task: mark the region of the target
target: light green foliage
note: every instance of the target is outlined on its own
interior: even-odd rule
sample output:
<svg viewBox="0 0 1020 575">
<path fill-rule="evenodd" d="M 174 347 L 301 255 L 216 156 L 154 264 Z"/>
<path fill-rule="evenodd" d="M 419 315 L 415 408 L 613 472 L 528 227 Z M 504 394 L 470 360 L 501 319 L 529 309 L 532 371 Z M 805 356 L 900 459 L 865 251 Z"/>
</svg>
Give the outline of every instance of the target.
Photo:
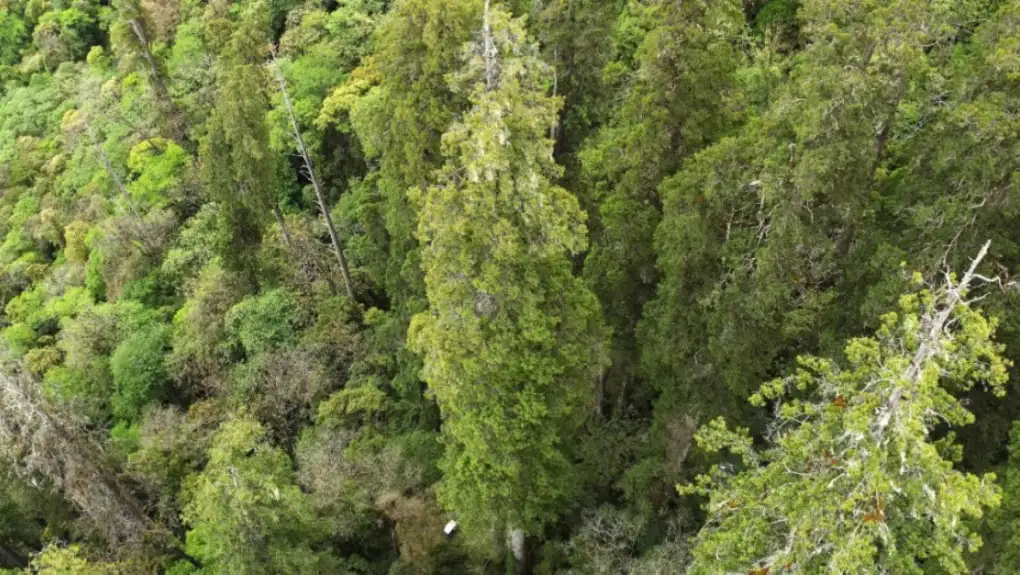
<svg viewBox="0 0 1020 575">
<path fill-rule="evenodd" d="M 19 198 L 10 215 L 8 223 L 13 232 L 7 234 L 2 245 L 0 245 L 0 253 L 5 261 L 9 262 L 23 255 L 35 247 L 32 237 L 25 234 L 23 230 L 25 224 L 29 222 L 31 218 L 37 214 L 40 208 L 39 197 L 27 194 Z"/>
<path fill-rule="evenodd" d="M 127 461 L 130 454 L 138 449 L 140 444 L 140 430 L 138 424 L 130 423 L 121 420 L 110 429 L 110 451 L 112 456 L 121 461 Z"/>
<path fill-rule="evenodd" d="M 117 575 L 130 573 L 132 568 L 139 568 L 142 566 L 120 563 L 114 563 L 99 561 L 91 561 L 82 555 L 81 547 L 75 544 L 64 547 L 55 544 L 49 544 L 32 559 L 31 569 L 24 572 L 29 573 L 51 573 L 55 575 Z"/>
<path fill-rule="evenodd" d="M 3 333 L 11 352 L 18 355 L 23 355 L 36 343 L 41 336 L 54 335 L 61 320 L 74 316 L 90 303 L 89 295 L 81 288 L 73 288 L 59 296 L 49 300 L 43 285 L 39 284 L 35 289 L 25 292 L 10 301 L 4 310 L 12 323 Z"/>
<path fill-rule="evenodd" d="M 78 7 L 70 7 L 60 10 L 54 10 L 47 12 L 40 17 L 33 31 L 33 44 L 44 67 L 55 68 L 60 62 L 82 59 L 98 38 L 99 30 L 95 6 L 82 2 Z"/>
<path fill-rule="evenodd" d="M 293 21 L 279 41 L 281 54 L 281 67 L 287 80 L 294 111 L 301 126 L 312 126 L 319 115 L 323 101 L 335 87 L 344 83 L 350 73 L 368 53 L 372 45 L 371 37 L 379 19 L 382 6 L 378 0 L 361 0 L 345 3 L 334 11 L 303 9 L 292 12 L 289 19 Z M 290 134 L 291 128 L 281 103 L 270 113 L 270 121 L 274 126 L 274 147 L 293 150 L 294 142 Z M 317 152 L 319 142 L 306 136 L 307 143 Z"/>
<path fill-rule="evenodd" d="M 214 437 L 208 454 L 209 460 L 202 472 L 189 477 L 184 487 L 183 519 L 190 527 L 187 538 L 188 549 L 204 562 L 203 573 L 238 574 L 268 571 L 284 574 L 331 573 L 337 566 L 326 555 L 310 547 L 324 535 L 322 527 L 313 515 L 308 498 L 295 483 L 291 461 L 284 452 L 266 443 L 262 427 L 253 420 L 242 417 L 222 424 Z"/>
<path fill-rule="evenodd" d="M 86 238 L 89 231 L 89 224 L 80 220 L 70 223 L 65 229 L 64 233 L 65 243 L 64 254 L 67 261 L 74 263 L 85 263 L 88 259 L 88 249 L 86 245 Z"/>
<path fill-rule="evenodd" d="M 451 78 L 453 87 L 469 99 L 472 108 L 442 138 L 447 162 L 438 175 L 438 183 L 420 194 L 419 236 L 424 245 L 422 261 L 431 310 L 415 316 L 408 341 L 425 357 L 424 375 L 441 408 L 448 442 L 440 500 L 464 520 L 482 526 L 497 520 L 535 532 L 567 506 L 573 478 L 569 443 L 591 398 L 585 393 L 600 362 L 601 333 L 596 300 L 571 273 L 569 255 L 585 248 L 584 217 L 574 197 L 550 181 L 560 170 L 552 161 L 548 129 L 555 124 L 559 101 L 545 94 L 550 69 L 536 57 L 536 47 L 528 42 L 520 20 L 513 20 L 500 8 L 492 8 L 479 41 L 470 46 L 463 70 Z M 483 51 L 484 42 L 492 42 L 488 53 Z"/>
<path fill-rule="evenodd" d="M 162 329 L 160 314 L 136 301 L 125 300 L 95 305 L 85 301 L 68 308 L 66 297 L 50 302 L 49 309 L 57 308 L 62 299 L 66 311 L 59 314 L 61 328 L 55 346 L 63 356 L 63 364 L 54 365 L 45 372 L 42 383 L 43 393 L 58 404 L 72 406 L 94 421 L 104 419 L 111 406 L 119 417 L 132 420 L 149 397 L 148 392 L 157 397 L 165 377 L 158 374 L 162 363 L 163 346 L 153 346 L 149 337 Z M 116 360 L 116 365 L 111 365 L 111 357 Z"/>
<path fill-rule="evenodd" d="M 750 400 L 757 406 L 772 405 L 776 418 L 769 428 L 769 446 L 760 452 L 745 431 L 730 431 L 720 418 L 698 432 L 699 446 L 710 451 L 726 449 L 742 459 L 746 469 L 734 475 L 719 464 L 686 491 L 706 494 L 708 520 L 698 537 L 692 574 L 740 572 L 839 573 L 927 573 L 919 559 L 936 563 L 949 573 L 968 573 L 962 554 L 982 544 L 965 520 L 999 504 L 1000 494 L 993 474 L 976 475 L 956 470 L 945 446 L 953 440 L 936 441 L 928 435 L 942 422 L 954 428 L 972 423 L 974 417 L 952 393 L 985 384 L 1000 395 L 1007 378 L 1008 363 L 1001 356 L 1002 346 L 990 341 L 997 325 L 960 301 L 960 286 L 949 285 L 937 291 L 903 296 L 900 312 L 885 315 L 874 337 L 850 340 L 845 350 L 846 367 L 828 359 L 801 357 L 797 374 L 765 384 Z"/>
<path fill-rule="evenodd" d="M 191 160 L 185 150 L 172 141 L 161 139 L 143 141 L 131 149 L 127 162 L 128 167 L 136 174 L 136 178 L 129 185 L 129 190 L 135 199 L 153 206 L 163 206 L 169 201 L 180 184 L 183 173 L 191 164 Z"/>
</svg>

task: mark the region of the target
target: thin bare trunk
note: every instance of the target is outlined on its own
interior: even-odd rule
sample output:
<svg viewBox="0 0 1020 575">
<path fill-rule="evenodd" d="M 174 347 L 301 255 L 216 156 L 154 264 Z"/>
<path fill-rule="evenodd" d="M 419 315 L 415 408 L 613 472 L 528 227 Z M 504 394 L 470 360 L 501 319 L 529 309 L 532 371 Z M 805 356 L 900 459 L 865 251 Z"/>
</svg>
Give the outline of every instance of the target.
<svg viewBox="0 0 1020 575">
<path fill-rule="evenodd" d="M 141 53 L 149 68 L 149 75 L 158 99 L 164 107 L 173 137 L 179 141 L 184 141 L 183 127 L 177 109 L 171 97 L 158 65 L 149 47 L 149 40 L 140 19 L 133 18 L 128 21 L 139 44 Z"/>
<path fill-rule="evenodd" d="M 593 401 L 595 414 L 599 420 L 603 419 L 603 408 L 605 391 L 605 387 L 609 374 L 609 370 L 608 366 L 602 366 L 597 376 Z"/>
<path fill-rule="evenodd" d="M 508 531 L 507 536 L 508 546 L 514 560 L 514 573 L 518 575 L 525 573 L 526 569 L 526 538 L 523 530 L 511 527 Z"/>
<path fill-rule="evenodd" d="M 280 87 L 283 101 L 291 123 L 292 133 L 306 169 L 306 174 L 311 181 L 316 197 L 330 236 L 333 249 L 335 253 L 345 284 L 346 294 L 353 300 L 357 302 L 347 262 L 343 252 L 341 240 L 333 222 L 327 202 L 311 158 L 300 131 L 291 103 L 284 78 L 273 51 L 272 55 L 275 74 Z"/>
<path fill-rule="evenodd" d="M 278 203 L 274 201 L 273 206 L 273 211 L 274 217 L 281 232 L 282 237 L 286 246 L 290 249 L 294 249 L 294 246 Z"/>
<path fill-rule="evenodd" d="M 922 323 L 928 330 L 921 334 L 921 339 L 911 362 L 901 375 L 903 381 L 909 382 L 913 385 L 898 387 L 885 403 L 876 410 L 877 415 L 871 430 L 873 437 L 882 438 L 887 428 L 898 413 L 899 404 L 907 390 L 917 385 L 923 374 L 923 367 L 929 359 L 943 352 L 946 341 L 943 333 L 950 321 L 953 312 L 963 299 L 972 282 L 976 279 L 987 279 L 976 273 L 977 267 L 986 256 L 991 243 L 990 239 L 983 246 L 960 281 L 954 284 L 947 273 L 947 291 L 940 306 L 937 306 L 922 318 Z"/>
<path fill-rule="evenodd" d="M 552 96 L 555 97 L 558 95 L 558 68 L 559 64 L 558 57 L 558 52 L 554 47 L 553 54 L 553 62 L 552 71 L 553 75 Z M 558 133 L 559 122 L 555 122 L 550 127 L 550 139 L 554 141 L 557 139 Z"/>
<path fill-rule="evenodd" d="M 489 0 L 485 0 L 483 18 L 482 43 L 484 66 L 484 78 L 487 91 L 495 90 L 499 79 L 499 67 L 498 52 L 493 39 L 490 18 L 490 5 Z"/>
</svg>

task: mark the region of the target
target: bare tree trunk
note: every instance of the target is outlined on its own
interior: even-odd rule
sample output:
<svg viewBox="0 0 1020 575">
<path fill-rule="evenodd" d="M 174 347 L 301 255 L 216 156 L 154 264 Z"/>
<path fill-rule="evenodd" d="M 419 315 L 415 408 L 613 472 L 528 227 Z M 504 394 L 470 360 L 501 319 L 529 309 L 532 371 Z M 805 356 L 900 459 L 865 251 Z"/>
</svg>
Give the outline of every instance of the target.
<svg viewBox="0 0 1020 575">
<path fill-rule="evenodd" d="M 525 573 L 526 569 L 526 538 L 523 530 L 512 527 L 508 529 L 507 538 L 508 547 L 514 560 L 514 574 L 519 575 Z"/>
<path fill-rule="evenodd" d="M 149 47 L 149 41 L 141 21 L 137 18 L 132 18 L 128 22 L 132 29 L 140 47 L 141 54 L 148 64 L 150 79 L 158 99 L 164 107 L 173 137 L 179 141 L 185 140 L 182 123 L 177 108 L 173 102 L 159 67 Z"/>
<path fill-rule="evenodd" d="M 987 254 L 992 240 L 988 240 L 983 246 L 960 281 L 954 284 L 947 274 L 947 288 L 940 307 L 936 307 L 927 317 L 922 318 L 922 326 L 927 327 L 927 332 L 921 334 L 921 339 L 911 362 L 901 375 L 903 381 L 910 382 L 910 386 L 898 386 L 893 394 L 880 406 L 876 409 L 876 417 L 871 427 L 872 437 L 881 438 L 892 420 L 898 412 L 899 404 L 906 392 L 917 384 L 924 374 L 923 367 L 930 358 L 944 352 L 943 332 L 949 323 L 956 306 L 964 301 L 965 293 L 975 279 L 991 281 L 976 273 L 976 269 Z"/>
<path fill-rule="evenodd" d="M 558 68 L 559 64 L 558 55 L 558 51 L 555 47 L 553 50 L 553 56 L 552 69 L 553 75 L 552 96 L 555 97 L 558 95 Z M 558 136 L 559 120 L 550 126 L 549 138 L 555 142 Z M 562 108 L 565 109 L 566 105 Z"/>
<path fill-rule="evenodd" d="M 493 40 L 491 28 L 490 15 L 490 5 L 489 0 L 485 0 L 483 16 L 482 43 L 484 67 L 484 75 L 486 90 L 489 91 L 496 89 L 499 78 L 499 68 L 498 51 Z"/>
<path fill-rule="evenodd" d="M 332 219 L 329 208 L 311 158 L 300 131 L 289 97 L 284 78 L 273 51 L 272 55 L 275 74 L 280 87 L 284 104 L 289 117 L 294 138 L 306 169 L 307 175 L 312 183 L 315 194 L 329 233 L 331 241 L 345 284 L 346 294 L 353 300 L 357 302 L 347 262 L 343 253 L 342 244 Z"/>
<path fill-rule="evenodd" d="M 623 414 L 626 400 L 627 400 L 627 391 L 628 385 L 632 378 L 631 374 L 621 378 L 620 379 L 621 383 L 613 413 L 613 418 L 618 418 Z"/>
</svg>

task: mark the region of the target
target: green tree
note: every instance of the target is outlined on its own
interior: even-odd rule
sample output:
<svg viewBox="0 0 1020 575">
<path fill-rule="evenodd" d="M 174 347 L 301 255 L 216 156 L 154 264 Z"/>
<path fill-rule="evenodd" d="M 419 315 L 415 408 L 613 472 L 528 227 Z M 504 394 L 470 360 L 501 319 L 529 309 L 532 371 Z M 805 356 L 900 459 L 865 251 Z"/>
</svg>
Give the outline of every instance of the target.
<svg viewBox="0 0 1020 575">
<path fill-rule="evenodd" d="M 466 522 L 517 527 L 533 533 L 568 506 L 572 493 L 571 443 L 591 398 L 587 390 L 600 363 L 601 325 L 596 299 L 571 273 L 569 255 L 585 248 L 584 215 L 573 196 L 550 181 L 561 172 L 553 160 L 548 128 L 556 122 L 559 100 L 547 95 L 550 68 L 537 58 L 536 46 L 527 41 L 522 20 L 512 20 L 502 7 L 487 10 L 479 39 L 470 46 L 463 70 L 452 77 L 451 85 L 471 102 L 471 109 L 443 137 L 446 165 L 437 175 L 437 184 L 420 194 L 421 210 L 419 228 L 430 311 L 415 316 L 409 338 L 412 347 L 424 355 L 424 376 L 440 405 L 448 444 L 442 467 L 445 473 L 440 499 Z"/>
<path fill-rule="evenodd" d="M 24 572 L 29 573 L 54 573 L 62 575 L 114 575 L 130 573 L 131 569 L 145 568 L 141 565 L 133 565 L 129 563 L 117 563 L 98 561 L 91 561 L 82 555 L 80 545 L 70 545 L 64 548 L 52 543 L 41 550 L 32 560 L 30 569 Z"/>
<path fill-rule="evenodd" d="M 165 354 L 169 350 L 170 336 L 170 327 L 164 324 L 155 324 L 144 328 L 130 335 L 119 344 L 110 358 L 110 370 L 114 387 L 111 403 L 112 411 L 118 418 L 129 421 L 137 420 L 141 415 L 143 408 L 151 402 L 164 399 L 169 382 L 169 377 L 165 364 Z"/>
<path fill-rule="evenodd" d="M 903 289 L 899 278 L 884 271 L 908 257 L 886 238 L 901 235 L 910 218 L 929 213 L 930 207 L 899 195 L 886 198 L 895 149 L 913 136 L 913 124 L 904 117 L 919 103 L 935 97 L 939 83 L 936 61 L 958 35 L 968 4 L 919 0 L 848 2 L 803 0 L 798 11 L 808 46 L 789 60 L 787 72 L 765 57 L 743 76 L 788 76 L 766 92 L 767 104 L 760 110 L 751 109 L 746 126 L 687 160 L 682 170 L 662 183 L 663 217 L 655 236 L 657 263 L 662 275 L 655 299 L 646 306 L 640 339 L 644 371 L 663 395 L 657 408 L 664 414 L 680 411 L 701 419 L 744 409 L 742 401 L 759 382 L 776 376 L 799 352 L 837 353 L 845 335 L 872 324 L 880 309 L 886 309 Z M 910 248 L 939 258 L 946 250 L 947 242 Z M 900 215 L 887 220 L 887 207 Z"/>
<path fill-rule="evenodd" d="M 739 1 L 719 1 L 633 3 L 619 19 L 629 26 L 650 26 L 634 55 L 619 49 L 618 59 L 608 64 L 603 74 L 622 87 L 619 106 L 613 109 L 609 120 L 581 151 L 582 176 L 599 214 L 594 218 L 592 247 L 585 261 L 584 274 L 592 289 L 599 297 L 608 323 L 614 330 L 612 389 L 605 390 L 610 397 L 618 397 L 617 389 L 630 383 L 637 376 L 634 331 L 644 305 L 654 293 L 658 275 L 655 265 L 654 235 L 662 204 L 657 188 L 663 179 L 675 173 L 685 159 L 713 141 L 734 122 L 735 72 L 740 60 L 733 41 L 740 37 L 743 21 Z M 636 69 L 629 69 L 627 61 L 633 58 Z"/>
<path fill-rule="evenodd" d="M 940 288 L 901 297 L 901 311 L 886 314 L 874 337 L 852 339 L 845 349 L 846 367 L 828 359 L 804 356 L 795 375 L 767 383 L 750 400 L 757 406 L 771 404 L 777 417 L 769 429 L 769 447 L 760 451 L 744 433 L 729 431 L 721 418 L 700 431 L 697 441 L 709 451 L 728 449 L 741 458 L 747 469 L 733 476 L 720 464 L 686 490 L 706 494 L 708 519 L 697 540 L 691 574 L 794 572 L 798 573 L 926 573 L 925 562 L 937 563 L 949 573 L 967 573 L 962 554 L 982 544 L 966 519 L 981 516 L 985 508 L 997 506 L 1001 497 L 993 474 L 975 475 L 954 469 L 953 462 L 961 457 L 952 432 L 941 439 L 931 437 L 937 425 L 954 427 L 972 424 L 974 417 L 952 393 L 982 384 L 1002 395 L 1009 363 L 1001 357 L 1002 346 L 991 341 L 997 322 L 968 307 L 967 291 L 976 279 L 975 270 L 988 244 L 958 283 L 951 275 Z"/>
<path fill-rule="evenodd" d="M 221 236 L 219 249 L 225 263 L 235 270 L 244 271 L 252 286 L 257 283 L 255 254 L 260 241 L 264 220 L 276 210 L 273 157 L 269 149 L 269 132 L 265 121 L 270 102 L 266 72 L 263 67 L 264 50 L 268 46 L 269 34 L 268 12 L 263 2 L 254 2 L 245 7 L 218 64 L 218 91 L 215 108 L 208 122 L 208 134 L 203 142 L 201 158 L 205 181 L 211 196 L 219 203 L 221 212 Z"/>
<path fill-rule="evenodd" d="M 67 8 L 49 11 L 41 16 L 33 31 L 33 44 L 43 67 L 51 69 L 55 68 L 62 62 L 83 59 L 91 46 L 97 42 L 100 32 L 95 7 L 89 3 L 83 2 Z"/>
<path fill-rule="evenodd" d="M 339 567 L 327 553 L 315 550 L 312 546 L 324 536 L 323 526 L 315 517 L 309 500 L 296 483 L 290 459 L 284 452 L 266 442 L 264 429 L 251 418 L 240 417 L 223 423 L 214 437 L 208 454 L 209 460 L 202 472 L 188 477 L 185 482 L 182 518 L 189 527 L 186 548 L 203 562 L 202 572 L 239 575 L 247 573 L 268 572 L 284 574 L 333 573 Z"/>
<path fill-rule="evenodd" d="M 28 36 L 25 23 L 17 14 L 8 9 L 3 9 L 0 13 L 0 65 L 13 65 L 18 62 L 21 50 L 26 42 Z"/>
<path fill-rule="evenodd" d="M 469 38 L 478 19 L 480 3 L 474 0 L 400 0 L 395 2 L 379 25 L 374 42 L 377 49 L 364 65 L 378 78 L 378 84 L 355 102 L 351 111 L 353 126 L 367 155 L 379 160 L 378 188 L 385 206 L 384 221 L 374 223 L 388 231 L 388 256 L 385 283 L 390 298 L 400 307 L 418 312 L 424 294 L 414 232 L 417 215 L 406 197 L 409 188 L 427 186 L 435 169 L 441 165 L 440 139 L 464 101 L 447 86 L 446 75 L 456 70 L 460 49 Z M 342 98 L 345 93 L 338 91 L 335 96 Z M 331 106 L 328 99 L 323 108 Z"/>
</svg>

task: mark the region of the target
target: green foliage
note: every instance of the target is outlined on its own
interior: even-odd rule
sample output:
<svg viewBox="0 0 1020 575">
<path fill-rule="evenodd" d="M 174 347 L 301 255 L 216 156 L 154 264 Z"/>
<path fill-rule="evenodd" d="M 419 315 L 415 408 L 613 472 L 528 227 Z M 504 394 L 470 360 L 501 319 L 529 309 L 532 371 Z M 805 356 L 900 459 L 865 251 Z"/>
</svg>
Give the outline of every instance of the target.
<svg viewBox="0 0 1020 575">
<path fill-rule="evenodd" d="M 81 546 L 73 545 L 62 547 L 55 544 L 49 544 L 31 560 L 31 573 L 51 573 L 63 575 L 113 575 L 129 573 L 132 565 L 128 564 L 91 561 L 82 555 Z"/>
<path fill-rule="evenodd" d="M 273 290 L 244 300 L 232 307 L 225 316 L 225 326 L 229 337 L 243 348 L 250 357 L 280 346 L 290 345 L 295 342 L 297 332 L 307 321 L 303 307 L 294 295 L 284 290 Z"/>
<path fill-rule="evenodd" d="M 662 184 L 663 218 L 655 237 L 658 266 L 663 275 L 656 299 L 645 308 L 642 329 L 644 373 L 669 397 L 669 403 L 704 418 L 743 410 L 739 402 L 761 381 L 775 377 L 800 352 L 838 353 L 841 336 L 875 324 L 863 311 L 886 308 L 894 302 L 868 299 L 900 290 L 882 283 L 899 281 L 886 264 L 884 254 L 902 246 L 913 265 L 934 269 L 945 248 L 920 247 L 911 238 L 927 229 L 931 222 L 914 227 L 908 217 L 930 213 L 912 201 L 913 195 L 893 191 L 886 175 L 901 162 L 895 155 L 902 143 L 915 140 L 907 110 L 937 94 L 942 81 L 934 66 L 954 35 L 954 25 L 967 6 L 912 0 L 842 4 L 819 0 L 801 2 L 798 14 L 807 46 L 784 63 L 786 80 L 771 89 L 765 109 L 751 109 L 744 127 L 699 153 Z M 774 74 L 772 55 L 755 61 L 759 78 Z M 962 196 L 940 194 L 946 201 L 968 203 Z M 948 227 L 945 237 L 926 246 L 949 246 Z M 894 36 L 899 40 L 888 44 L 879 39 Z"/>
<path fill-rule="evenodd" d="M 628 66 L 630 58 L 635 60 L 623 78 L 614 81 L 623 85 L 620 103 L 609 120 L 579 154 L 582 175 L 590 189 L 591 201 L 597 202 L 597 217 L 593 229 L 593 245 L 585 260 L 584 274 L 592 290 L 599 296 L 607 321 L 614 332 L 612 391 L 636 374 L 634 331 L 645 304 L 652 296 L 658 278 L 654 240 L 662 203 L 658 188 L 663 179 L 675 172 L 688 157 L 715 140 L 731 126 L 735 110 L 735 71 L 741 59 L 731 40 L 740 35 L 743 22 L 738 1 L 710 2 L 652 2 L 646 7 L 634 2 L 629 9 L 647 30 L 635 52 L 609 64 L 605 73 Z"/>
<path fill-rule="evenodd" d="M 215 573 L 612 573 L 961 572 L 1015 572 L 1018 385 L 1001 382 L 1020 356 L 1020 235 L 1020 0 L 941 0 L 391 0 L 8 0 L 0 3 L 0 344 L 6 376 L 0 373 L 0 565 L 37 561 L 32 572 Z M 932 364 L 944 373 L 892 378 L 924 333 L 916 324 L 945 293 L 905 300 L 910 312 L 880 319 L 911 286 L 904 269 L 920 269 L 931 286 L 990 239 L 991 247 L 966 306 L 959 306 Z M 329 210 L 341 238 L 359 301 L 337 295 L 343 286 L 320 209 Z M 273 71 L 284 74 L 297 128 L 315 166 L 325 205 L 310 186 Z M 911 410 L 876 433 L 860 431 L 909 380 L 918 384 L 894 403 Z M 517 565 L 502 537 L 522 527 L 529 565 Z M 695 447 L 698 426 L 705 448 L 732 447 L 750 460 Z M 682 497 L 674 486 L 693 482 L 703 498 Z M 740 434 L 709 423 L 722 414 Z M 448 539 L 441 528 L 453 518 L 459 535 Z M 986 343 L 994 326 L 1004 350 Z"/>
<path fill-rule="evenodd" d="M 989 341 L 997 325 L 960 302 L 959 286 L 948 286 L 943 290 L 903 296 L 900 312 L 885 314 L 874 338 L 851 339 L 845 350 L 847 368 L 817 357 L 801 357 L 797 374 L 765 384 L 750 400 L 755 405 L 773 404 L 776 414 L 767 451 L 758 451 L 744 430 L 730 431 L 720 418 L 698 432 L 698 445 L 710 451 L 728 450 L 742 460 L 747 469 L 733 476 L 717 465 L 685 491 L 706 494 L 708 522 L 698 537 L 692 573 L 767 570 L 798 572 L 862 572 L 877 569 L 900 573 L 926 573 L 918 559 L 935 561 L 948 573 L 966 573 L 963 552 L 979 548 L 981 541 L 964 519 L 981 516 L 985 508 L 999 505 L 1001 496 L 993 474 L 976 475 L 956 470 L 929 435 L 940 422 L 956 427 L 973 422 L 973 416 L 951 392 L 981 384 L 1002 395 L 1008 364 L 1001 356 L 1002 346 Z"/>
<path fill-rule="evenodd" d="M 276 201 L 272 191 L 273 175 L 273 160 L 268 150 L 269 138 L 265 118 L 269 105 L 267 78 L 261 64 L 262 53 L 269 34 L 268 11 L 263 3 L 254 3 L 246 8 L 221 57 L 217 77 L 220 87 L 216 97 L 216 106 L 208 121 L 208 134 L 202 143 L 201 159 L 204 181 L 220 208 L 220 234 L 218 252 L 230 269 L 244 271 L 250 283 L 255 284 L 255 268 L 254 253 L 261 237 L 261 229 Z"/>
<path fill-rule="evenodd" d="M 448 86 L 446 76 L 458 68 L 458 57 L 463 44 L 478 26 L 479 2 L 463 0 L 400 0 L 392 6 L 380 23 L 374 42 L 379 48 L 368 61 L 369 74 L 379 79 L 379 83 L 354 102 L 350 114 L 354 128 L 367 155 L 380 160 L 378 186 L 386 205 L 384 219 L 374 225 L 384 227 L 388 234 L 388 260 L 385 285 L 392 299 L 414 312 L 424 290 L 421 281 L 414 232 L 416 214 L 406 196 L 408 188 L 426 185 L 441 159 L 440 140 L 462 101 Z M 334 92 L 333 97 L 344 97 L 342 89 Z M 332 106 L 328 98 L 323 109 Z"/>
<path fill-rule="evenodd" d="M 190 527 L 187 538 L 188 550 L 205 563 L 201 572 L 239 574 L 267 570 L 277 573 L 332 573 L 337 566 L 324 554 L 311 548 L 325 534 L 315 518 L 308 498 L 295 483 L 291 462 L 284 452 L 265 443 L 263 428 L 251 419 L 240 418 L 223 423 L 213 438 L 208 454 L 209 460 L 203 471 L 188 478 L 185 484 L 182 518 Z M 237 541 L 245 541 L 246 545 L 237 545 Z"/>
<path fill-rule="evenodd" d="M 62 62 L 82 59 L 87 54 L 89 47 L 95 44 L 99 38 L 99 28 L 94 6 L 82 2 L 86 9 L 71 7 L 65 9 L 48 11 L 40 16 L 33 31 L 33 44 L 44 67 L 54 68 Z"/>
<path fill-rule="evenodd" d="M 165 205 L 181 181 L 183 171 L 192 164 L 185 150 L 172 141 L 157 139 L 143 141 L 131 149 L 127 162 L 128 167 L 138 176 L 129 186 L 129 190 L 136 200 L 155 206 Z"/>
<path fill-rule="evenodd" d="M 168 325 L 161 324 L 146 327 L 131 334 L 118 345 L 110 359 L 110 367 L 114 389 L 111 404 L 114 415 L 121 419 L 131 420 L 138 416 L 149 403 L 163 399 L 168 391 L 169 377 L 165 364 L 165 354 L 170 344 L 170 330 Z"/>
<path fill-rule="evenodd" d="M 559 102 L 545 94 L 549 68 L 536 58 L 536 46 L 527 42 L 523 24 L 498 7 L 487 13 L 483 40 L 495 46 L 486 54 L 481 43 L 472 45 L 462 71 L 451 78 L 452 86 L 470 100 L 472 107 L 442 138 L 447 162 L 438 175 L 438 183 L 420 195 L 419 236 L 424 244 L 422 261 L 431 311 L 415 316 L 408 340 L 425 358 L 424 377 L 436 395 L 445 420 L 444 431 L 448 440 L 440 499 L 472 525 L 485 525 L 493 520 L 535 532 L 567 506 L 574 476 L 568 448 L 589 399 L 584 391 L 599 363 L 600 325 L 595 298 L 571 275 L 568 254 L 584 249 L 583 215 L 574 197 L 551 182 L 560 169 L 552 162 L 548 128 L 555 123 Z"/>
<path fill-rule="evenodd" d="M 8 66 L 16 64 L 19 59 L 21 50 L 28 36 L 25 22 L 9 9 L 5 9 L 0 12 L 0 65 Z"/>
</svg>

